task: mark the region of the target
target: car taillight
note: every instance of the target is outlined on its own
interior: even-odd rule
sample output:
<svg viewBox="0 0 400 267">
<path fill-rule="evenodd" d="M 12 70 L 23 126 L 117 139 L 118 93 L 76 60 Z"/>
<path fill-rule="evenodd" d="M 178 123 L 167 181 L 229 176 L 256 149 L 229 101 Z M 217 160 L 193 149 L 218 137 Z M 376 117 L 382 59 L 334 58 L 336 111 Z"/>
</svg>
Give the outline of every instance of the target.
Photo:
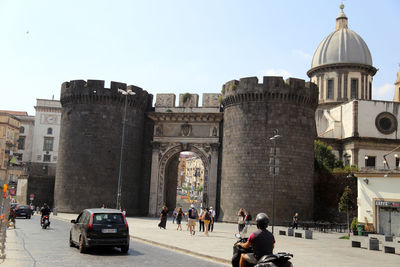
<svg viewBox="0 0 400 267">
<path fill-rule="evenodd" d="M 93 218 L 94 214 L 92 213 L 90 216 L 88 227 L 88 229 L 92 229 L 93 227 Z"/>
<path fill-rule="evenodd" d="M 128 225 L 126 218 L 124 214 L 122 214 L 123 216 L 124 222 L 127 229 L 129 228 Z"/>
</svg>

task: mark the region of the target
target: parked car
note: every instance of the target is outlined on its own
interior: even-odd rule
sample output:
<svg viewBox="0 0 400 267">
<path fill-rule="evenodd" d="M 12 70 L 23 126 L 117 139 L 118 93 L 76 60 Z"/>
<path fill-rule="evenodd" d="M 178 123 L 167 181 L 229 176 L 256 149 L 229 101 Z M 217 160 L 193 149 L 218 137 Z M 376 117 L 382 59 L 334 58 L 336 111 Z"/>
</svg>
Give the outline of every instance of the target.
<svg viewBox="0 0 400 267">
<path fill-rule="evenodd" d="M 76 220 L 71 220 L 72 226 L 70 232 L 69 243 L 71 247 L 78 246 L 80 253 L 85 253 L 87 249 L 100 246 L 119 247 L 122 253 L 127 253 L 129 249 L 129 243 L 130 239 L 129 232 L 129 227 L 126 219 L 124 215 L 120 210 L 114 209 L 100 209 L 84 209 L 79 215 Z"/>
<path fill-rule="evenodd" d="M 27 205 L 26 205 L 19 204 L 15 206 L 15 211 L 16 217 L 25 217 L 26 219 L 30 219 L 31 217 L 31 210 L 29 206 Z"/>
</svg>

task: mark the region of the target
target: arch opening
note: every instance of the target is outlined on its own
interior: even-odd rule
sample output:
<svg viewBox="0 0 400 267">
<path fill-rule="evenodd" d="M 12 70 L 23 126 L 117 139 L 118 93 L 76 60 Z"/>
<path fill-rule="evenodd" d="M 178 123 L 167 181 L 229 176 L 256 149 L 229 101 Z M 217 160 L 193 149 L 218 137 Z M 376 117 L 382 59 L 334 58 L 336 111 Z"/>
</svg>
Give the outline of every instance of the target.
<svg viewBox="0 0 400 267">
<path fill-rule="evenodd" d="M 200 155 L 195 152 L 187 151 L 179 152 L 170 157 L 170 158 L 165 166 L 165 179 L 164 194 L 165 204 L 171 212 L 175 208 L 182 208 L 185 212 L 193 203 L 197 208 L 206 205 L 204 196 L 203 198 L 205 178 L 205 168 L 204 163 Z"/>
</svg>

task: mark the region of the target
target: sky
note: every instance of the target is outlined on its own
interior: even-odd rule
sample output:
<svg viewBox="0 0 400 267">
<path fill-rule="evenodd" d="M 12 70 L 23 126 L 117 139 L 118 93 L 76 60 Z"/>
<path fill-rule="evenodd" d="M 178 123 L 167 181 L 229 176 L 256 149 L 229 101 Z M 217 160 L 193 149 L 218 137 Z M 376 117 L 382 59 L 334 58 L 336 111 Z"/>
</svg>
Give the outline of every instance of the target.
<svg viewBox="0 0 400 267">
<path fill-rule="evenodd" d="M 349 20 L 349 27 L 363 38 L 371 51 L 374 67 L 379 69 L 373 80 L 373 100 L 393 100 L 394 84 L 400 61 L 400 18 L 400 0 L 394 0 L 301 0 L 245 0 L 204 0 L 200 1 L 182 0 L 125 0 L 56 0 L 0 0 L 0 110 L 26 111 L 31 115 L 35 114 L 36 99 L 59 99 L 61 84 L 66 81 L 81 79 L 95 79 L 104 80 L 108 88 L 111 80 L 139 86 L 155 96 L 159 93 L 175 93 L 177 97 L 186 92 L 199 94 L 206 93 L 220 93 L 223 84 L 231 80 L 252 76 L 278 76 L 299 78 L 309 80 L 306 73 L 311 67 L 312 57 L 321 40 L 335 29 L 335 20 L 340 11 L 339 6 L 343 2 L 345 6 L 344 11 Z"/>
</svg>

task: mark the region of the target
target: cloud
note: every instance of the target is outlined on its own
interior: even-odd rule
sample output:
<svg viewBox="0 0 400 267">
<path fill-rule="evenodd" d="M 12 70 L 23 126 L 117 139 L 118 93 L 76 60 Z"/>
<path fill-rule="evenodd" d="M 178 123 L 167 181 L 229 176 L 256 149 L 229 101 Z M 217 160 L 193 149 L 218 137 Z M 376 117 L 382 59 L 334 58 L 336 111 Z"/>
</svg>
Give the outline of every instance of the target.
<svg viewBox="0 0 400 267">
<path fill-rule="evenodd" d="M 311 55 L 301 50 L 297 49 L 292 49 L 292 51 L 291 51 L 293 56 L 299 57 L 303 59 L 308 61 L 309 62 L 311 61 L 312 57 Z"/>
<path fill-rule="evenodd" d="M 394 85 L 392 84 L 385 84 L 382 86 L 377 88 L 373 88 L 373 95 L 377 97 L 379 97 L 385 99 L 392 99 L 394 95 Z"/>
<path fill-rule="evenodd" d="M 285 79 L 292 76 L 287 70 L 281 69 L 268 69 L 266 70 L 261 72 L 261 76 L 281 76 L 285 78 Z"/>
</svg>

